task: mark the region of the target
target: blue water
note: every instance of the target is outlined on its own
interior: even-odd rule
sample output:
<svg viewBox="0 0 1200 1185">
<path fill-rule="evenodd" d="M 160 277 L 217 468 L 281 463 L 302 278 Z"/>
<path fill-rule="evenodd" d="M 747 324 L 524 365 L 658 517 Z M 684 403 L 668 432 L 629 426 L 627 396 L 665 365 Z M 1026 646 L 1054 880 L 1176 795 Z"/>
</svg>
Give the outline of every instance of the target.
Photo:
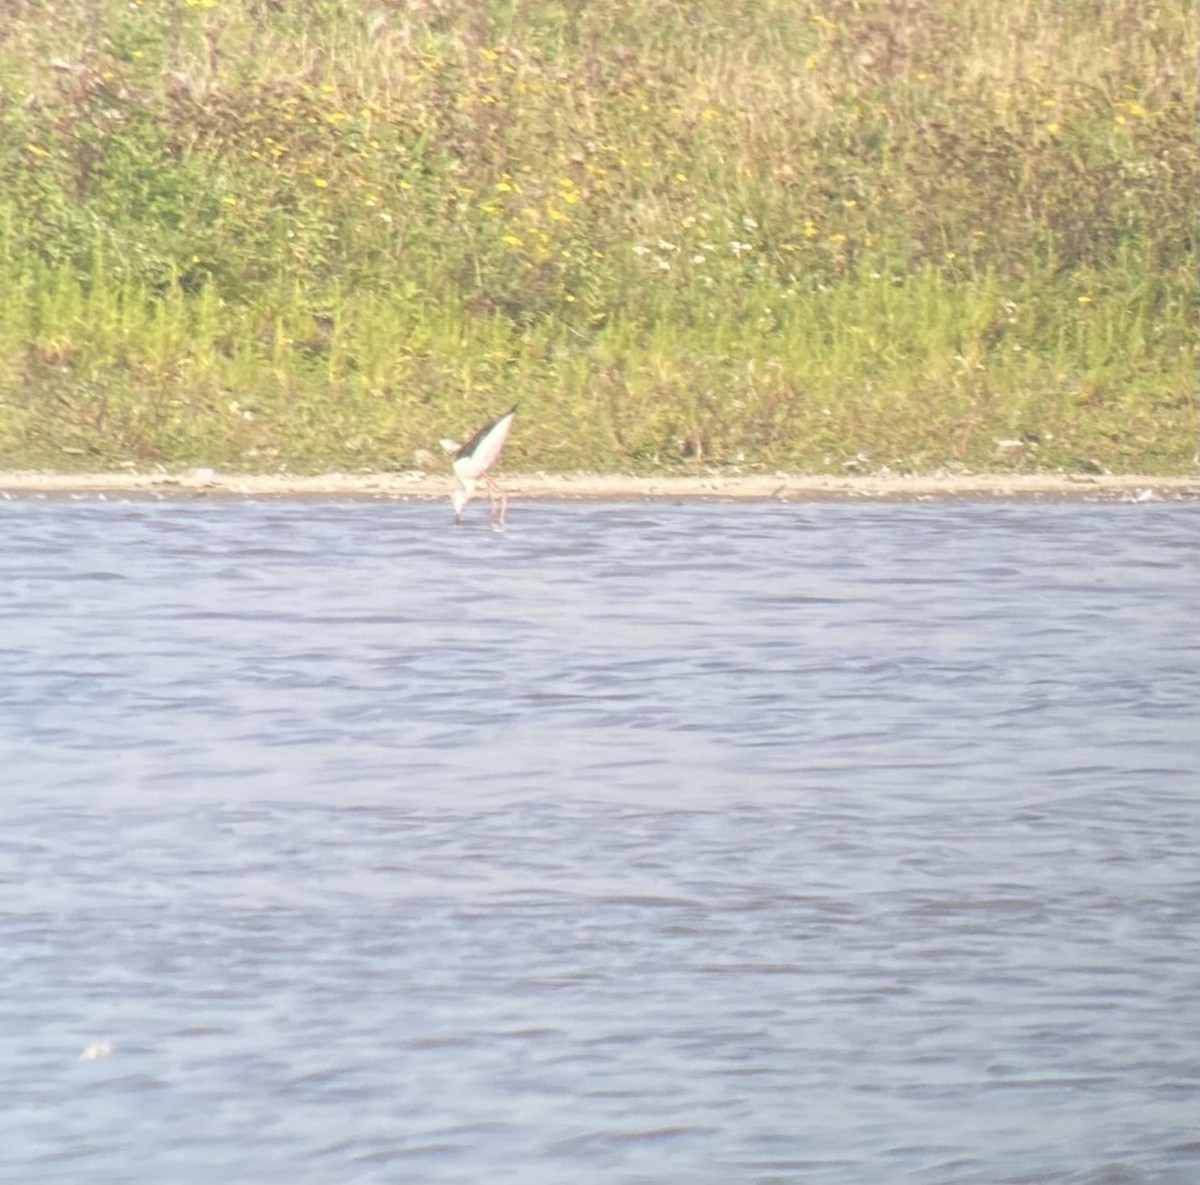
<svg viewBox="0 0 1200 1185">
<path fill-rule="evenodd" d="M 1200 1177 L 1198 1132 L 1198 507 L 1193 503 L 664 504 L 514 503 L 507 532 L 448 527 L 446 506 L 357 501 L 117 501 L 13 499 L 0 508 L 0 1179 L 40 1182 L 383 1181 L 1191 1182 Z"/>
</svg>

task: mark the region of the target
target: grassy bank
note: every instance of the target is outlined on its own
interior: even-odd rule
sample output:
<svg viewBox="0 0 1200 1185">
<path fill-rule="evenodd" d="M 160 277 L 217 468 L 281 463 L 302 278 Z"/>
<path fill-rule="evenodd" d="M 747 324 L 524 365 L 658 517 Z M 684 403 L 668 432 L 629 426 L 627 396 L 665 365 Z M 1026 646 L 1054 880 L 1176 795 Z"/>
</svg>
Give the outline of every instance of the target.
<svg viewBox="0 0 1200 1185">
<path fill-rule="evenodd" d="M 261 469 L 410 465 L 414 451 L 520 401 L 522 416 L 507 453 L 510 468 L 644 468 L 692 460 L 835 471 L 861 454 L 863 468 L 1078 466 L 1163 473 L 1194 469 L 1197 430 L 1196 25 L 1191 2 L 927 0 L 692 0 L 376 5 L 315 0 L 89 0 L 75 5 L 15 0 L 0 26 L 0 464 L 69 466 L 151 461 Z"/>
</svg>

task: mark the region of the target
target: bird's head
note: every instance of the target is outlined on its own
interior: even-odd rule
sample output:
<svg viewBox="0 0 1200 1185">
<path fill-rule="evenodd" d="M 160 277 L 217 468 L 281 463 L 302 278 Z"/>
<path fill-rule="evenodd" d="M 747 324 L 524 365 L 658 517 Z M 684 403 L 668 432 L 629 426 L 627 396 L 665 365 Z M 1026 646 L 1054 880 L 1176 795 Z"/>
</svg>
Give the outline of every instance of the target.
<svg viewBox="0 0 1200 1185">
<path fill-rule="evenodd" d="M 462 512 L 474 491 L 474 483 L 467 483 L 464 489 L 455 489 L 452 493 L 452 503 L 454 510 L 456 520 L 460 518 Z"/>
</svg>

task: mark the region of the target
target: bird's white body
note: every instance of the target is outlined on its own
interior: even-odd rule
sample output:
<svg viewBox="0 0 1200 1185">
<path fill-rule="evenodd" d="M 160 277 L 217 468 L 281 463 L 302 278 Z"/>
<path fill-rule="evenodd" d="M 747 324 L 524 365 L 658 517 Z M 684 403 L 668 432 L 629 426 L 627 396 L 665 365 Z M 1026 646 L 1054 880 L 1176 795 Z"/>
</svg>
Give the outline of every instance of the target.
<svg viewBox="0 0 1200 1185">
<path fill-rule="evenodd" d="M 444 450 L 453 455 L 452 470 L 463 488 L 453 491 L 452 498 L 456 522 L 460 522 L 463 510 L 482 482 L 488 490 L 493 518 L 503 527 L 505 520 L 507 497 L 488 472 L 500 455 L 515 416 L 515 407 L 482 428 L 464 446 L 445 438 L 440 442 Z"/>
</svg>

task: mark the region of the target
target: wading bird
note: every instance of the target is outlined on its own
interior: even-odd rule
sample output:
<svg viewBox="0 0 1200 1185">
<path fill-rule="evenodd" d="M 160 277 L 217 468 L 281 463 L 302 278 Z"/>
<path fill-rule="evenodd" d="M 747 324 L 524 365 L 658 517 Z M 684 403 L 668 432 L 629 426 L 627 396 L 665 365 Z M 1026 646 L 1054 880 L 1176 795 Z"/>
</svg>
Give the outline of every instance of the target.
<svg viewBox="0 0 1200 1185">
<path fill-rule="evenodd" d="M 482 428 L 462 447 L 454 440 L 442 439 L 440 443 L 445 451 L 453 455 L 452 468 L 463 489 L 453 491 L 452 498 L 456 523 L 460 522 L 463 510 L 475 492 L 481 480 L 489 493 L 491 517 L 501 528 L 505 522 L 507 496 L 488 472 L 499 456 L 514 419 L 516 406 L 506 413 Z"/>
</svg>

